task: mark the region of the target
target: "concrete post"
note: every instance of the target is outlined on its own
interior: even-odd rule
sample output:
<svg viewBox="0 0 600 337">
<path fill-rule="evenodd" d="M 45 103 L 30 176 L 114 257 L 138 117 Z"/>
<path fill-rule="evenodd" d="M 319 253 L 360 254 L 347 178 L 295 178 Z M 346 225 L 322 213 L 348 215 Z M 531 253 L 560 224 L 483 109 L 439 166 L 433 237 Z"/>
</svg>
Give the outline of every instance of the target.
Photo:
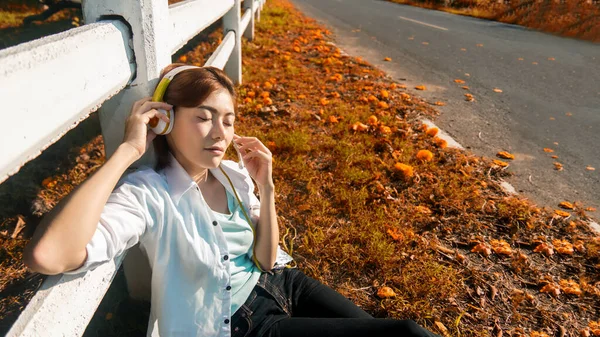
<svg viewBox="0 0 600 337">
<path fill-rule="evenodd" d="M 254 16 L 252 13 L 250 21 L 247 28 L 243 35 L 248 41 L 252 41 L 254 38 Z M 249 12 L 254 13 L 255 8 L 256 4 L 254 0 L 245 0 L 244 3 L 244 9 L 247 11 L 251 11 Z"/>
<path fill-rule="evenodd" d="M 235 0 L 234 6 L 223 16 L 223 35 L 225 36 L 228 31 L 235 31 L 235 46 L 229 59 L 224 68 L 225 73 L 228 75 L 235 84 L 242 84 L 242 69 L 241 38 L 240 24 L 241 16 L 241 0 Z"/>
<path fill-rule="evenodd" d="M 255 6 L 257 6 L 259 7 L 256 13 L 256 21 L 259 22 L 260 20 L 260 16 L 262 9 L 262 0 L 256 0 L 256 2 Z"/>
<path fill-rule="evenodd" d="M 85 0 L 82 6 L 85 24 L 108 18 L 114 19 L 119 17 L 131 28 L 133 40 L 128 42 L 135 52 L 136 74 L 132 82 L 124 89 L 109 100 L 103 103 L 99 111 L 100 122 L 105 146 L 106 158 L 110 157 L 123 141 L 125 121 L 130 112 L 134 102 L 144 97 L 151 96 L 162 68 L 171 63 L 171 53 L 168 33 L 170 32 L 168 2 L 163 0 Z M 132 297 L 138 299 L 149 299 L 150 279 L 150 268 L 147 260 L 136 245 L 129 250 L 123 262 L 129 292 Z M 142 158 L 132 165 L 133 169 L 143 164 L 152 165 L 154 161 L 153 149 L 151 145 L 149 150 Z"/>
</svg>

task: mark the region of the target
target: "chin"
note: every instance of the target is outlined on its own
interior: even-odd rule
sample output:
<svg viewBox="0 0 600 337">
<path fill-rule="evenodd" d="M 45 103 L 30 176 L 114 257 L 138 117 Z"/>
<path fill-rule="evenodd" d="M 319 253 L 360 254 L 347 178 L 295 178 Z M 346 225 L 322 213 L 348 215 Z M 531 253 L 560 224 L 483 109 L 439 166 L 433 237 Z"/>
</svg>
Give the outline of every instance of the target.
<svg viewBox="0 0 600 337">
<path fill-rule="evenodd" d="M 223 157 L 217 158 L 213 158 L 215 157 L 211 158 L 210 159 L 201 161 L 201 166 L 206 168 L 211 169 L 218 168 L 220 164 L 223 159 Z"/>
</svg>

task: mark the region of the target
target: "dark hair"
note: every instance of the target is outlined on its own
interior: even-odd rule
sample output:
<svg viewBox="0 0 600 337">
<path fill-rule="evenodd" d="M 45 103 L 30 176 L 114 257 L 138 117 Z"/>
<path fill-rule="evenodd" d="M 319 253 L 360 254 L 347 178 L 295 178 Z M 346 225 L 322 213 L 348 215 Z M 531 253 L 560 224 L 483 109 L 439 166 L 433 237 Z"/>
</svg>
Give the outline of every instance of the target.
<svg viewBox="0 0 600 337">
<path fill-rule="evenodd" d="M 175 76 L 168 86 L 163 98 L 163 101 L 173 105 L 173 110 L 177 107 L 195 107 L 200 105 L 210 95 L 214 92 L 220 90 L 225 89 L 229 92 L 233 99 L 234 111 L 237 114 L 236 94 L 233 82 L 222 70 L 215 67 L 203 67 L 185 70 Z M 157 171 L 170 165 L 169 156 L 170 149 L 165 136 L 157 136 L 153 141 L 153 145 L 157 161 L 154 169 Z M 166 73 L 177 67 L 187 65 L 182 63 L 172 63 L 164 68 L 161 72 L 158 84 Z"/>
</svg>

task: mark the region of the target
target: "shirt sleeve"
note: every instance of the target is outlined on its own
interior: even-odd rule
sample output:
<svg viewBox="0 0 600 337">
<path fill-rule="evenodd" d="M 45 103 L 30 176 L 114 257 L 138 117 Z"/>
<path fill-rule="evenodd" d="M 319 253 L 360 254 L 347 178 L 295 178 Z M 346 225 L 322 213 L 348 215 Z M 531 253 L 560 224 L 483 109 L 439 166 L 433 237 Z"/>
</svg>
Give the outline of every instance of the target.
<svg viewBox="0 0 600 337">
<path fill-rule="evenodd" d="M 87 257 L 83 265 L 76 269 L 68 271 L 63 274 L 76 274 L 93 269 L 100 265 L 113 259 L 139 242 L 148 225 L 152 220 L 149 214 L 147 205 L 143 202 L 146 198 L 144 188 L 128 182 L 125 182 L 115 189 L 111 194 L 102 211 L 96 230 L 91 239 L 86 246 Z"/>
</svg>

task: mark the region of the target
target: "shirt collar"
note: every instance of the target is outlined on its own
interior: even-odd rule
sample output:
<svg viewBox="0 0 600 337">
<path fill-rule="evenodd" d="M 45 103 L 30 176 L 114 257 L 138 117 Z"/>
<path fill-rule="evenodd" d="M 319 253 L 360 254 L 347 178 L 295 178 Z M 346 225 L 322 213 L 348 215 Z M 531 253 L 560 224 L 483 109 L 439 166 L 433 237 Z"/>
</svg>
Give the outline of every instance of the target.
<svg viewBox="0 0 600 337">
<path fill-rule="evenodd" d="M 163 171 L 166 177 L 169 188 L 169 191 L 175 203 L 178 204 L 183 195 L 191 188 L 196 188 L 197 184 L 190 176 L 187 172 L 181 165 L 171 152 L 169 151 L 170 165 L 164 168 Z M 238 191 L 246 194 L 249 190 L 248 184 L 239 184 L 246 179 L 245 169 L 239 169 L 236 162 L 226 161 L 222 161 L 220 165 L 235 186 Z M 218 166 L 218 168 L 210 169 L 210 171 L 221 183 L 229 192 L 233 194 L 232 189 L 226 177 Z"/>
</svg>

